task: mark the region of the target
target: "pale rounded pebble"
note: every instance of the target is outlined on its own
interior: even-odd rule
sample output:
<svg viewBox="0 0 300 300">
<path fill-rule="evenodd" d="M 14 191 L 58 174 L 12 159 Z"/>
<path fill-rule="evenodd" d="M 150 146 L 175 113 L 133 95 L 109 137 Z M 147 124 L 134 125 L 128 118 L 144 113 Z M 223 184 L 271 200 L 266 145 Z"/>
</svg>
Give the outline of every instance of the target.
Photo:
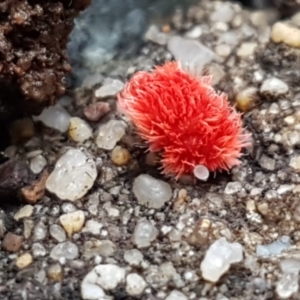
<svg viewBox="0 0 300 300">
<path fill-rule="evenodd" d="M 147 174 L 141 174 L 134 180 L 133 187 L 133 192 L 139 203 L 146 205 L 150 208 L 160 209 L 166 202 L 170 200 L 172 196 L 172 192 L 171 188 L 169 184 L 161 180 L 156 179 L 151 176 Z"/>
<path fill-rule="evenodd" d="M 231 52 L 231 48 L 230 45 L 224 44 L 220 44 L 216 46 L 215 49 L 216 54 L 220 56 L 221 57 L 227 57 L 229 56 Z"/>
<path fill-rule="evenodd" d="M 159 45 L 166 45 L 169 37 L 168 36 L 166 33 L 160 31 L 159 27 L 156 25 L 152 24 L 148 29 L 145 34 L 145 40 L 150 41 Z"/>
<path fill-rule="evenodd" d="M 188 64 L 197 66 L 198 74 L 203 70 L 204 66 L 209 64 L 214 60 L 218 62 L 220 59 L 213 51 L 198 41 L 178 36 L 173 36 L 168 40 L 167 47 L 177 61 L 181 61 L 183 65 Z"/>
<path fill-rule="evenodd" d="M 95 270 L 95 268 L 87 274 L 83 280 L 81 284 L 81 295 L 83 299 L 88 300 L 99 300 L 105 299 L 106 295 L 102 288 L 99 286 L 97 281 L 98 279 L 98 275 Z"/>
<path fill-rule="evenodd" d="M 79 253 L 78 246 L 73 243 L 69 241 L 67 241 L 54 246 L 50 253 L 50 257 L 56 261 L 62 258 L 69 260 L 73 260 L 78 257 Z"/>
<path fill-rule="evenodd" d="M 203 165 L 199 165 L 195 166 L 195 167 L 193 172 L 195 177 L 202 181 L 206 181 L 208 178 L 210 174 L 208 169 Z"/>
<path fill-rule="evenodd" d="M 233 243 L 228 242 L 224 236 L 210 245 L 200 266 L 203 278 L 208 281 L 213 282 L 218 282 L 220 278 L 223 274 L 229 270 L 231 264 L 240 262 L 243 258 L 243 246 L 237 242 Z"/>
<path fill-rule="evenodd" d="M 202 29 L 200 25 L 193 27 L 192 29 L 188 31 L 185 35 L 187 38 L 195 39 L 199 38 L 202 34 Z"/>
<path fill-rule="evenodd" d="M 137 224 L 134 230 L 133 237 L 133 243 L 136 244 L 138 248 L 143 248 L 148 247 L 152 244 L 150 243 L 155 240 L 159 232 L 156 227 L 154 227 L 150 221 L 143 219 L 137 223 Z"/>
<path fill-rule="evenodd" d="M 174 290 L 164 299 L 167 300 L 188 300 L 188 299 L 182 292 L 175 290 Z"/>
<path fill-rule="evenodd" d="M 25 253 L 23 254 L 17 258 L 16 262 L 16 266 L 20 269 L 23 269 L 27 267 L 32 264 L 33 260 L 33 258 L 31 254 L 29 253 Z"/>
<path fill-rule="evenodd" d="M 56 105 L 45 108 L 42 113 L 38 116 L 33 116 L 33 120 L 36 121 L 40 121 L 44 124 L 49 127 L 57 130 L 61 132 L 65 132 L 68 130 L 71 116 L 70 115 L 66 110 L 65 108 L 64 108 L 58 104 L 56 104 Z"/>
<path fill-rule="evenodd" d="M 67 213 L 73 212 L 77 210 L 76 206 L 71 203 L 67 202 L 66 202 L 62 204 L 61 209 L 62 207 L 62 212 Z"/>
<path fill-rule="evenodd" d="M 271 39 L 276 43 L 281 43 L 281 42 L 291 47 L 299 48 L 300 46 L 300 30 L 297 28 L 281 22 L 278 22 L 273 25 L 271 33 Z"/>
<path fill-rule="evenodd" d="M 84 247 L 84 256 L 88 258 L 99 255 L 100 256 L 107 257 L 111 256 L 116 252 L 117 248 L 117 247 L 114 243 L 109 240 L 97 240 L 93 239 L 93 240 L 85 242 Z"/>
<path fill-rule="evenodd" d="M 34 257 L 41 257 L 45 256 L 47 252 L 44 246 L 40 243 L 34 243 L 32 246 L 31 250 Z"/>
<path fill-rule="evenodd" d="M 20 209 L 20 210 L 15 213 L 14 218 L 17 221 L 24 218 L 30 217 L 32 215 L 34 208 L 32 205 L 25 205 L 25 206 Z"/>
<path fill-rule="evenodd" d="M 298 274 L 290 273 L 284 273 L 280 279 L 276 284 L 276 292 L 280 299 L 291 299 L 292 295 L 297 293 L 299 289 L 299 285 L 298 280 L 299 282 L 299 278 Z"/>
<path fill-rule="evenodd" d="M 34 279 L 38 282 L 42 284 L 45 284 L 46 282 L 46 271 L 42 269 L 40 270 L 38 270 L 34 275 Z"/>
<path fill-rule="evenodd" d="M 48 230 L 46 225 L 42 222 L 38 222 L 34 228 L 34 230 L 33 237 L 34 241 L 40 241 L 44 239 L 46 237 L 47 233 Z"/>
<path fill-rule="evenodd" d="M 99 235 L 103 226 L 104 225 L 95 220 L 88 220 L 85 225 L 85 226 L 82 230 L 82 232 L 88 232 L 95 235 Z"/>
<path fill-rule="evenodd" d="M 255 107 L 256 103 L 258 99 L 258 92 L 257 88 L 253 87 L 249 87 L 245 89 L 238 92 L 235 98 L 235 99 L 237 106 L 238 109 L 244 112 L 246 112 L 250 110 Z"/>
<path fill-rule="evenodd" d="M 139 275 L 135 273 L 130 273 L 132 274 L 127 275 L 126 280 L 126 290 L 129 295 L 133 296 L 137 296 L 143 293 L 143 292 L 147 285 L 144 279 Z"/>
<path fill-rule="evenodd" d="M 89 282 L 93 284 L 97 284 L 105 290 L 112 290 L 116 288 L 119 284 L 124 282 L 125 278 L 125 269 L 113 264 L 100 264 L 87 274 L 83 281 Z"/>
<path fill-rule="evenodd" d="M 289 88 L 287 84 L 281 80 L 275 77 L 271 77 L 273 78 L 266 79 L 262 84 L 260 90 L 261 93 L 266 95 L 268 96 L 277 97 L 285 95 L 289 90 Z"/>
<path fill-rule="evenodd" d="M 66 214 L 60 216 L 59 220 L 66 232 L 67 232 L 69 237 L 70 237 L 74 234 L 73 233 L 79 232 L 82 228 L 84 224 L 85 220 L 85 216 L 83 211 L 79 210 L 77 210 L 77 211 Z"/>
<path fill-rule="evenodd" d="M 224 3 L 220 3 L 217 7 L 216 5 L 216 9 L 210 16 L 210 20 L 213 22 L 222 22 L 227 23 L 232 21 L 235 15 L 235 13 L 230 2 L 226 2 Z"/>
<path fill-rule="evenodd" d="M 300 172 L 300 156 L 295 156 L 291 158 L 290 161 L 289 166 L 296 170 L 296 172 Z"/>
<path fill-rule="evenodd" d="M 127 164 L 131 157 L 130 153 L 127 149 L 120 146 L 116 146 L 113 150 L 111 154 L 111 158 L 113 163 L 118 166 L 122 166 Z"/>
<path fill-rule="evenodd" d="M 114 79 L 108 78 L 103 81 L 103 85 L 98 89 L 95 92 L 95 97 L 98 98 L 102 98 L 113 97 L 117 95 L 124 87 L 124 83 L 117 79 Z"/>
<path fill-rule="evenodd" d="M 240 47 L 237 50 L 237 56 L 240 57 L 248 57 L 253 55 L 257 47 L 257 43 L 251 42 L 244 42 L 246 43 L 242 43 Z"/>
<path fill-rule="evenodd" d="M 92 129 L 85 121 L 78 117 L 72 117 L 70 120 L 70 124 L 69 128 L 68 133 L 71 139 L 76 142 L 81 143 L 92 137 L 93 133 Z"/>
<path fill-rule="evenodd" d="M 117 143 L 125 134 L 125 133 L 127 126 L 125 122 L 118 120 L 111 120 L 106 123 L 99 126 L 98 132 L 96 138 L 96 143 L 99 148 L 107 150 L 111 150 L 115 147 Z"/>
<path fill-rule="evenodd" d="M 30 164 L 30 168 L 33 173 L 37 174 L 41 173 L 41 172 L 47 164 L 47 161 L 44 156 L 40 155 L 37 155 L 37 156 L 31 159 Z"/>
<path fill-rule="evenodd" d="M 107 216 L 110 217 L 115 218 L 119 217 L 120 213 L 120 212 L 117 208 L 113 206 L 109 203 L 106 203 L 103 207 L 107 213 Z"/>
<path fill-rule="evenodd" d="M 23 234 L 25 238 L 26 239 L 27 239 L 31 236 L 32 230 L 34 226 L 34 221 L 30 219 L 24 219 L 23 222 L 23 226 L 24 226 L 23 230 Z"/>
<path fill-rule="evenodd" d="M 95 180 L 97 176 L 97 172 L 95 163 L 92 159 L 88 158 L 86 154 L 81 151 L 77 149 L 72 148 L 58 160 L 53 171 L 48 178 L 46 182 L 46 186 L 47 190 L 57 195 L 60 199 L 74 201 L 83 197 L 93 185 Z"/>
<path fill-rule="evenodd" d="M 291 258 L 285 258 L 287 259 L 282 259 L 279 264 L 280 266 L 281 271 L 285 273 L 291 273 L 298 274 L 300 270 L 300 261 L 299 259 Z"/>
<path fill-rule="evenodd" d="M 124 260 L 128 263 L 133 266 L 138 266 L 142 263 L 143 259 L 143 255 L 139 250 L 135 249 L 129 249 L 131 250 L 126 250 L 124 254 Z"/>
<path fill-rule="evenodd" d="M 63 271 L 62 266 L 58 263 L 51 265 L 48 267 L 47 274 L 50 279 L 57 281 L 61 281 L 63 278 Z"/>
<path fill-rule="evenodd" d="M 263 156 L 259 159 L 259 163 L 261 167 L 267 170 L 272 171 L 274 170 L 276 165 L 276 161 L 273 159 L 265 155 L 261 155 Z"/>
<path fill-rule="evenodd" d="M 268 203 L 264 202 L 259 204 L 258 203 L 257 208 L 260 214 L 261 213 L 263 215 L 267 215 L 268 213 L 269 207 Z"/>
<path fill-rule="evenodd" d="M 61 226 L 57 224 L 54 224 L 50 226 L 50 234 L 53 238 L 59 242 L 64 242 L 66 239 L 66 234 L 64 230 Z"/>
<path fill-rule="evenodd" d="M 224 193 L 230 195 L 235 194 L 241 190 L 242 188 L 242 184 L 239 182 L 231 182 L 227 183 L 227 184 L 225 188 Z"/>
</svg>

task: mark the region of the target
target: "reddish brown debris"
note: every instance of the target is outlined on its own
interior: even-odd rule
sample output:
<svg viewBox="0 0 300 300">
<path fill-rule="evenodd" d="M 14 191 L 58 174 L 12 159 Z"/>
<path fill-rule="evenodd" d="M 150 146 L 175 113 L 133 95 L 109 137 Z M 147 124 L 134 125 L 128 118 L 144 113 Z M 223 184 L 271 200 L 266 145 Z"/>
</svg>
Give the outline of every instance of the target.
<svg viewBox="0 0 300 300">
<path fill-rule="evenodd" d="M 48 171 L 45 170 L 41 175 L 39 179 L 35 181 L 30 185 L 26 186 L 22 188 L 21 192 L 27 203 L 34 204 L 44 196 L 45 192 L 45 184 L 47 179 L 49 175 Z"/>
<path fill-rule="evenodd" d="M 2 245 L 3 249 L 4 249 L 11 252 L 16 252 L 21 248 L 23 240 L 22 236 L 21 236 L 8 232 L 5 236 L 3 240 Z"/>
<path fill-rule="evenodd" d="M 97 102 L 87 106 L 84 110 L 84 115 L 86 119 L 90 121 L 95 122 L 99 121 L 102 117 L 110 111 L 110 107 L 108 103 L 106 102 Z"/>
<path fill-rule="evenodd" d="M 37 0 L 33 1 L 27 0 L 6 0 L 0 2 L 0 12 L 1 16 L 0 25 L 0 85 L 14 86 L 20 93 L 20 97 L 27 100 L 26 107 L 39 108 L 55 102 L 56 98 L 64 93 L 66 88 L 66 75 L 71 69 L 67 59 L 66 50 L 69 35 L 73 27 L 73 21 L 80 11 L 89 6 L 90 0 L 73 0 L 49 1 Z M 5 101 L 10 101 L 10 99 L 4 99 L 1 94 L 0 105 L 5 107 Z"/>
</svg>

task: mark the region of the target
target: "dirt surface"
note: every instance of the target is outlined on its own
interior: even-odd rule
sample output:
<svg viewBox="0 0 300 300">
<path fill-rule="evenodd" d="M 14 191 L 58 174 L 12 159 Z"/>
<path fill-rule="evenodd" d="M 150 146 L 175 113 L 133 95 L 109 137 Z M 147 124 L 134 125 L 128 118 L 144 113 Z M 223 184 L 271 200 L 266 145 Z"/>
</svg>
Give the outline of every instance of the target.
<svg viewBox="0 0 300 300">
<path fill-rule="evenodd" d="M 291 34 L 271 33 L 280 15 L 274 10 L 249 11 L 235 3 L 204 0 L 199 5 L 191 7 L 185 16 L 178 12 L 153 35 L 147 35 L 136 57 L 127 60 L 117 59 L 96 67 L 101 76 L 94 75 L 85 80 L 83 86 L 73 91 L 72 102 L 61 102 L 72 117 L 78 117 L 92 129 L 92 137 L 77 143 L 69 132 L 60 133 L 36 123 L 37 131 L 25 145 L 7 147 L 6 152 L 9 158 L 26 160 L 31 171 L 20 174 L 26 178 L 20 185 L 33 192 L 23 204 L 16 201 L 2 203 L 0 218 L 0 300 L 33 299 L 83 299 L 87 281 L 91 290 L 98 286 L 103 293 L 102 297 L 85 296 L 85 299 L 140 299 L 144 300 L 227 299 L 300 299 L 299 290 L 300 194 L 300 131 L 299 127 L 300 99 L 299 46 L 296 39 L 289 40 L 285 37 L 299 34 L 299 16 L 294 16 L 286 21 L 292 28 Z M 217 55 L 203 67 L 202 73 L 214 75 L 215 88 L 227 92 L 231 102 L 244 111 L 244 125 L 253 137 L 253 146 L 245 149 L 241 165 L 227 173 L 212 175 L 204 184 L 188 175 L 178 181 L 160 175 L 156 160 L 145 153 L 145 144 L 135 133 L 131 121 L 116 113 L 116 89 L 112 90 L 109 77 L 124 83 L 138 70 L 150 70 L 153 66 L 175 58 L 178 52 L 169 45 L 174 36 L 183 38 L 181 59 L 188 59 L 190 44 L 185 41 L 193 39 Z M 70 146 L 79 149 L 94 161 L 98 174 L 87 193 L 77 201 L 60 200 L 55 194 L 44 189 L 46 174 L 42 170 L 52 173 L 58 159 L 64 155 Z M 211 245 L 224 237 L 230 243 L 236 242 L 243 250 L 242 259 L 235 263 L 229 263 L 228 268 L 213 284 L 204 276 L 200 264 L 211 250 Z M 124 121 L 127 126 L 125 135 L 116 142 L 128 151 L 117 166 L 112 150 L 99 147 L 96 137 L 102 125 L 112 120 Z M 171 189 L 170 199 L 164 202 L 163 195 L 156 205 L 145 205 L 133 189 L 136 178 L 145 174 L 162 181 Z M 99 108 L 100 119 L 85 113 L 88 106 L 97 102 L 107 103 Z M 97 265 L 100 278 L 98 283 L 86 277 Z M 110 86 L 110 95 L 103 97 L 97 97 L 104 86 Z M 139 293 L 129 285 L 133 273 L 134 281 L 141 289 Z M 77 218 L 67 220 L 60 216 L 76 212 Z M 47 161 L 38 173 L 36 168 L 44 161 L 41 156 Z M 35 170 L 34 183 L 29 175 Z M 221 250 L 219 259 L 226 259 Z M 0 178 L 0 188 L 6 182 Z M 46 89 L 46 93 L 52 94 L 53 89 Z M 160 185 L 161 190 L 166 189 L 165 185 Z M 284 42 L 275 42 L 280 37 Z M 261 247 L 274 243 L 272 247 Z M 120 281 L 113 283 L 119 275 Z M 169 193 L 167 188 L 162 195 Z"/>
<path fill-rule="evenodd" d="M 74 26 L 73 22 L 75 17 L 90 3 L 86 0 L 76 1 L 14 1 L 9 0 L 1 2 L 0 7 L 1 20 L 0 23 L 0 87 L 1 91 L 0 104 L 1 109 L 0 116 L 0 121 L 4 122 L 9 119 L 19 117 L 25 110 L 32 111 L 42 108 L 54 102 L 57 97 L 65 93 L 66 87 L 66 75 L 71 69 L 67 58 L 66 49 L 69 35 Z"/>
</svg>

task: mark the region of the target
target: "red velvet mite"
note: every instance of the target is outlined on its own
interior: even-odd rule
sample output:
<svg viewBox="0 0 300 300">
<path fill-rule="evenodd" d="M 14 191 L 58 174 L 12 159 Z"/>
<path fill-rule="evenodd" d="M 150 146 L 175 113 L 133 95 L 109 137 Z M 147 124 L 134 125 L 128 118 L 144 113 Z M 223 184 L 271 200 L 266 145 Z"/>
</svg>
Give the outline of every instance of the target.
<svg viewBox="0 0 300 300">
<path fill-rule="evenodd" d="M 234 166 L 240 164 L 241 151 L 243 147 L 250 145 L 250 134 L 244 133 L 241 115 L 230 104 L 227 97 L 224 93 L 217 93 L 210 84 L 211 77 L 196 77 L 190 72 L 184 70 L 179 62 L 168 62 L 162 66 L 156 66 L 152 72 L 141 71 L 136 73 L 126 85 L 124 89 L 118 96 L 118 106 L 121 112 L 128 116 L 132 121 L 141 137 L 148 142 L 150 151 L 162 153 L 162 166 L 164 174 L 174 175 L 177 179 L 184 174 L 195 174 L 198 178 L 196 170 L 222 171 L 230 169 Z"/>
</svg>

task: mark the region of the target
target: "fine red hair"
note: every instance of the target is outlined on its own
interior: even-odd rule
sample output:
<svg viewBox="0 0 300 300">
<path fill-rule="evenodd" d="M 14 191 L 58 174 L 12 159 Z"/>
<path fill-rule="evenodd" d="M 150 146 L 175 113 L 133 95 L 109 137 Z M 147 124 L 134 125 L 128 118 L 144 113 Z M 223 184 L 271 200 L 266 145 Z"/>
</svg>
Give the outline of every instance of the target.
<svg viewBox="0 0 300 300">
<path fill-rule="evenodd" d="M 242 148 L 249 145 L 249 134 L 244 134 L 241 116 L 230 104 L 225 94 L 216 92 L 210 84 L 210 77 L 196 77 L 190 72 L 184 70 L 179 62 L 169 62 L 162 66 L 158 66 L 151 72 L 140 71 L 136 73 L 126 85 L 124 89 L 118 96 L 118 108 L 132 120 L 140 136 L 148 142 L 150 151 L 162 153 L 162 161 L 163 173 L 173 175 L 177 178 L 184 174 L 191 173 L 196 165 L 205 165 L 210 171 L 227 170 L 240 163 L 241 152 Z"/>
</svg>

